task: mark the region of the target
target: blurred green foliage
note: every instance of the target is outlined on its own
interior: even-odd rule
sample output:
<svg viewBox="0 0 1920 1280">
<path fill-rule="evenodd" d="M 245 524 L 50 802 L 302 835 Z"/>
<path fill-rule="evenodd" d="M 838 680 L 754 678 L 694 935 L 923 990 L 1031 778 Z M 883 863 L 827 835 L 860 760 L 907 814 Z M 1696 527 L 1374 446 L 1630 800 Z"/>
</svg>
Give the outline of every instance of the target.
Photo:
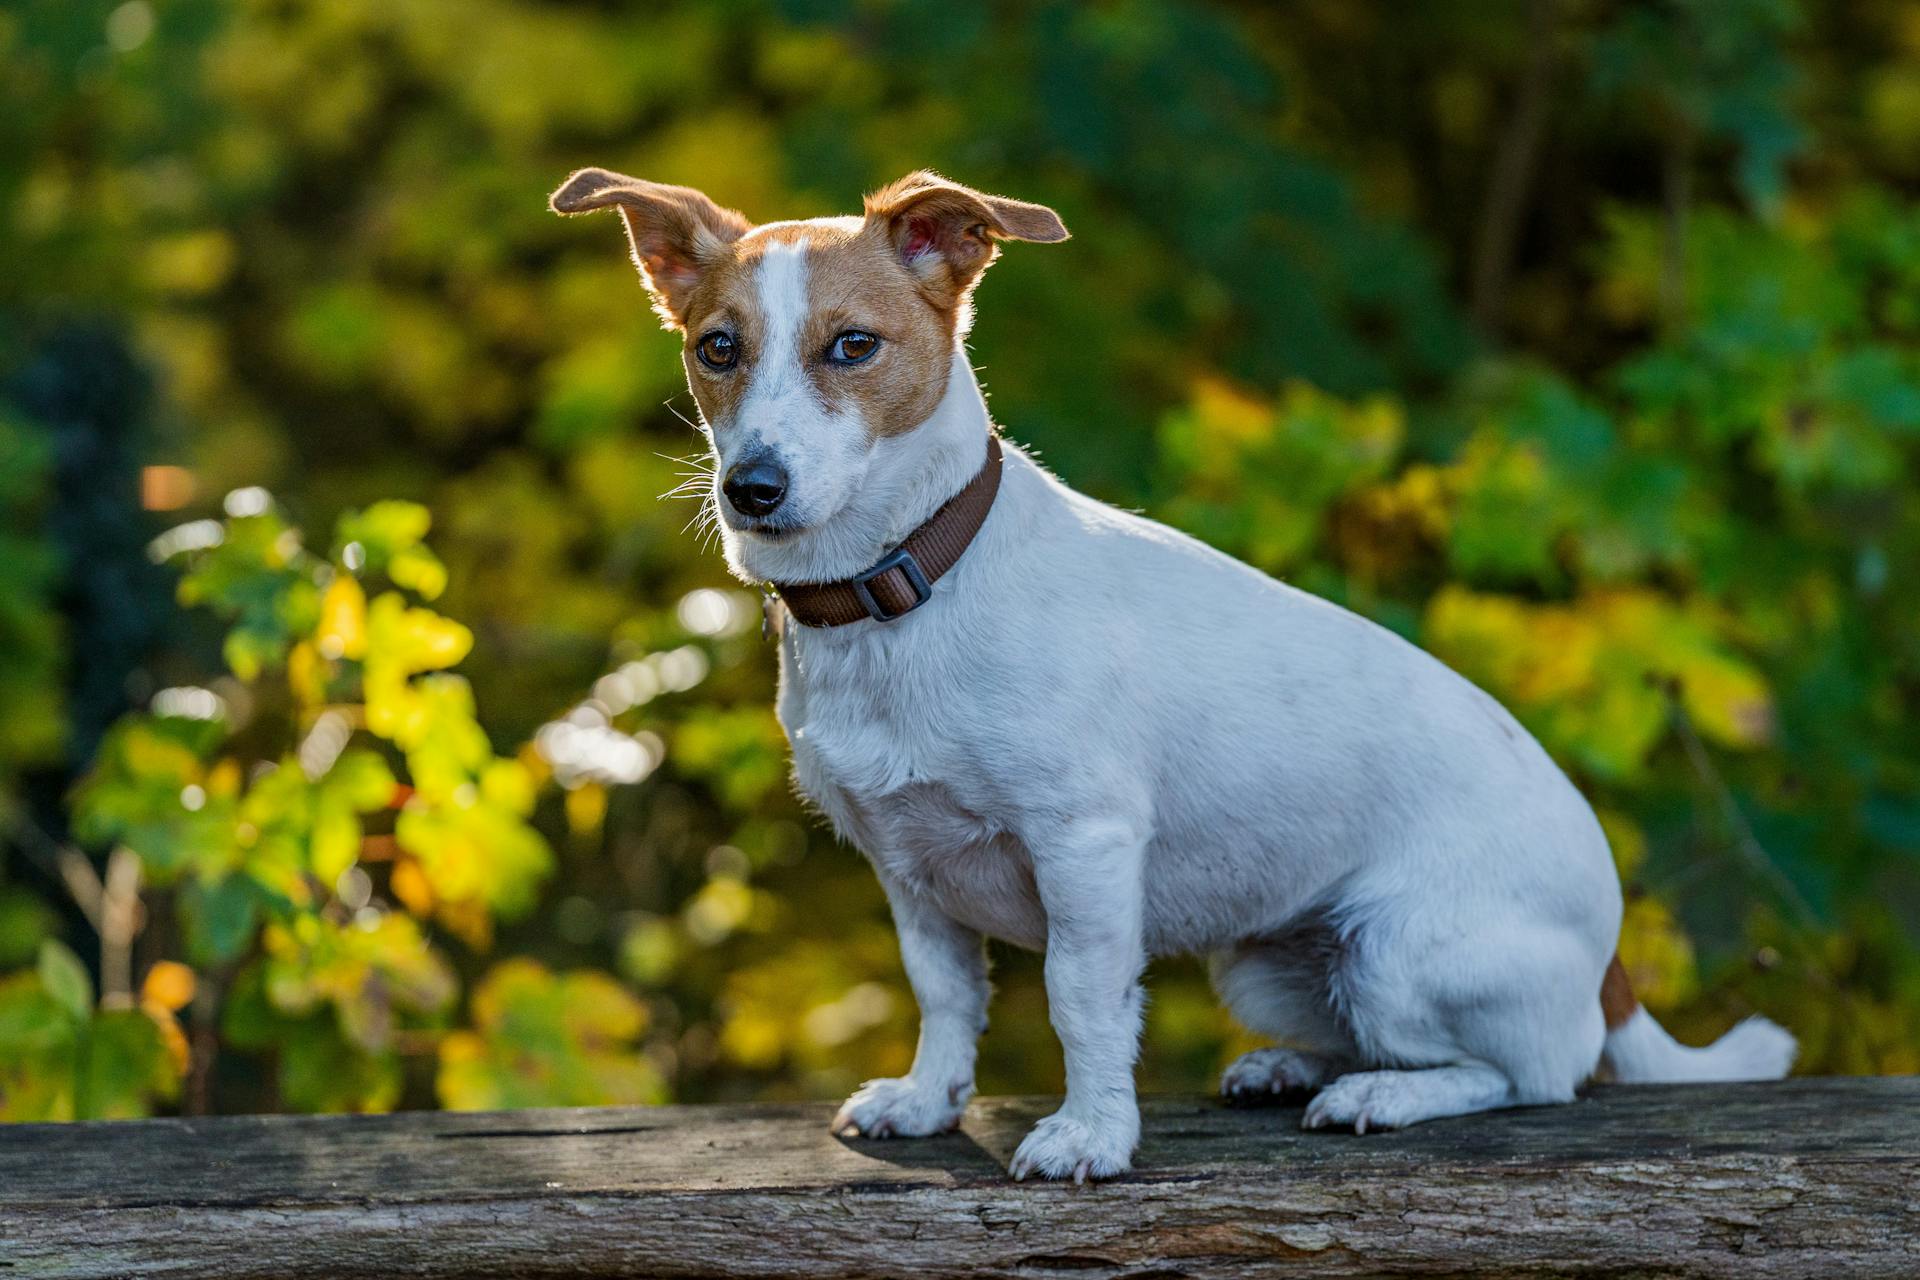
<svg viewBox="0 0 1920 1280">
<path fill-rule="evenodd" d="M 671 490 L 699 461 L 673 340 L 659 333 L 614 231 L 553 220 L 542 195 L 585 163 L 697 186 L 761 219 L 845 212 L 863 191 L 920 165 L 1059 208 L 1076 239 L 1008 254 L 983 284 L 973 345 L 1002 423 L 1079 487 L 1156 514 L 1417 639 L 1511 705 L 1595 801 L 1630 890 L 1623 953 L 1645 1001 L 1686 1038 L 1759 1007 L 1801 1034 L 1807 1070 L 1920 1070 L 1920 213 L 1920 5 L 1908 0 L 1506 0 L 1470 7 L 1313 0 L 1282 6 L 1154 0 L 959 7 L 916 0 L 658 5 L 426 0 L 18 0 L 0 18 L 0 556 L 0 1116 L 17 1119 L 268 1108 L 361 1109 L 833 1095 L 909 1061 L 915 1021 L 878 888 L 790 797 L 755 600 L 727 582 Z M 1148 1088 L 1199 1088 L 1241 1043 L 1189 962 L 1156 966 L 1143 1073 Z M 1004 953 L 981 1085 L 992 1092 L 1059 1087 L 1034 959 Z"/>
</svg>

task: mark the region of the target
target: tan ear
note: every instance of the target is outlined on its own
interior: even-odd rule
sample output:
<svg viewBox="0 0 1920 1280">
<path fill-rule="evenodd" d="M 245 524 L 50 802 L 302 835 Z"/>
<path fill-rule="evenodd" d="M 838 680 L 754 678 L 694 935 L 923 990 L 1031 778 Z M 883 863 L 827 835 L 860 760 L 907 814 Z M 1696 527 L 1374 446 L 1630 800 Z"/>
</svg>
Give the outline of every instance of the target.
<svg viewBox="0 0 1920 1280">
<path fill-rule="evenodd" d="M 578 170 L 550 198 L 550 207 L 560 214 L 579 214 L 610 207 L 618 208 L 626 225 L 635 262 L 668 328 L 683 328 L 687 301 L 705 270 L 725 255 L 727 247 L 753 227 L 741 213 L 721 207 L 697 190 L 645 181 L 597 168 Z"/>
<path fill-rule="evenodd" d="M 1058 215 L 1046 206 L 982 193 L 925 170 L 912 173 L 865 198 L 866 220 L 889 238 L 905 267 L 920 280 L 923 293 L 937 305 L 949 308 L 960 301 L 997 254 L 997 240 L 1017 240 L 1048 243 L 1065 240 L 1070 235 Z"/>
</svg>

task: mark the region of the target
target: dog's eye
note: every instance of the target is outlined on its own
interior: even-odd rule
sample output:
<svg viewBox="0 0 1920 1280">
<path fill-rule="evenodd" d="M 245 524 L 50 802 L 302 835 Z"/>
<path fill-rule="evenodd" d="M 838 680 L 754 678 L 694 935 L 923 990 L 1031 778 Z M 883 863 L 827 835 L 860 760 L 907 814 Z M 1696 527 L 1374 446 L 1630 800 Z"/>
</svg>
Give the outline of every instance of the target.
<svg viewBox="0 0 1920 1280">
<path fill-rule="evenodd" d="M 695 351 L 700 361 L 710 369 L 723 370 L 732 368 L 738 361 L 738 346 L 733 336 L 723 331 L 716 330 L 703 335 L 696 344 Z"/>
<path fill-rule="evenodd" d="M 849 330 L 837 336 L 828 349 L 827 358 L 831 362 L 850 365 L 862 363 L 871 358 L 880 346 L 880 340 L 872 334 L 856 330 Z"/>
</svg>

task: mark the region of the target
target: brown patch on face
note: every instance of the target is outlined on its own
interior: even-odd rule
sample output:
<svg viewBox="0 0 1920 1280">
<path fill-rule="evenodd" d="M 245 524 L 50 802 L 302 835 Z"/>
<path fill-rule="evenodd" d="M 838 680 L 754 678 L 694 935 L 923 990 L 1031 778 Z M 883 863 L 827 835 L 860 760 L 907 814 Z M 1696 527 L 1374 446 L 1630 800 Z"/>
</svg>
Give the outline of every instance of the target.
<svg viewBox="0 0 1920 1280">
<path fill-rule="evenodd" d="M 705 420 L 711 424 L 729 423 L 748 389 L 767 326 L 760 307 L 754 272 L 762 248 L 756 240 L 743 244 L 736 242 L 730 255 L 710 268 L 688 298 L 683 336 L 683 360 L 691 390 Z M 732 369 L 721 371 L 706 368 L 695 351 L 703 337 L 717 330 L 731 334 L 738 345 L 738 362 Z"/>
<path fill-rule="evenodd" d="M 806 314 L 796 334 L 796 354 L 815 393 L 829 411 L 857 414 L 872 438 L 904 434 L 926 421 L 945 393 L 956 334 L 957 310 L 932 304 L 898 257 L 884 228 L 868 224 L 823 221 L 769 226 L 734 244 L 730 256 L 709 268 L 687 302 L 683 358 L 693 393 L 708 423 L 729 423 L 749 391 L 764 352 L 770 319 L 763 312 L 758 268 L 769 245 L 805 243 L 807 280 Z M 732 334 L 739 346 L 738 364 L 725 372 L 707 368 L 696 353 L 701 338 L 716 330 Z M 827 358 L 836 337 L 855 330 L 880 339 L 874 355 L 859 365 L 838 365 Z"/>
<path fill-rule="evenodd" d="M 1056 242 L 1069 236 L 1058 215 L 1042 206 L 977 191 L 921 170 L 867 197 L 864 218 L 772 224 L 731 242 L 723 259 L 708 263 L 682 310 L 686 340 L 684 357 L 694 394 L 710 424 L 729 422 L 750 387 L 768 326 L 777 318 L 762 315 L 757 268 L 770 245 L 805 243 L 807 312 L 798 327 L 795 356 L 815 393 L 830 412 L 857 413 L 872 438 L 903 435 L 927 420 L 945 394 L 957 339 L 970 321 L 970 292 L 1005 240 Z M 731 334 L 738 344 L 738 364 L 725 371 L 710 370 L 698 358 L 700 339 L 717 328 Z M 828 358 L 836 338 L 853 330 L 880 340 L 873 357 L 854 365 Z"/>
<path fill-rule="evenodd" d="M 811 241 L 808 256 L 808 314 L 798 340 L 812 386 L 830 410 L 856 413 L 874 438 L 905 434 L 928 419 L 946 391 L 955 344 L 956 310 L 934 305 L 921 293 L 882 229 L 866 224 L 857 232 Z M 838 336 L 851 330 L 875 336 L 881 343 L 871 358 L 857 365 L 835 365 L 826 356 Z"/>
</svg>

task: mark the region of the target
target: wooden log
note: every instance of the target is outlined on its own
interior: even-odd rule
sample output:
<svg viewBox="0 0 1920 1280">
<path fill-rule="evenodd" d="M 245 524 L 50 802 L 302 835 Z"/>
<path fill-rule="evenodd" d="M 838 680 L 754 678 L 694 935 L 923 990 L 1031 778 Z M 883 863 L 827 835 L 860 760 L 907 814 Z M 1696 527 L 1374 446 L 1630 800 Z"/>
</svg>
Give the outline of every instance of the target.
<svg viewBox="0 0 1920 1280">
<path fill-rule="evenodd" d="M 1230 1110 L 1207 1098 L 1152 1098 L 1135 1173 L 1099 1186 L 1012 1184 L 1003 1169 L 1016 1144 L 1050 1099 L 977 1101 L 960 1133 L 922 1141 L 837 1140 L 826 1133 L 830 1105 L 639 1108 L 357 1117 L 238 1117 L 0 1128 L 0 1280 L 13 1277 L 610 1277 L 1158 1277 L 1540 1275 L 1769 1277 L 1920 1276 L 1920 1079 L 1803 1079 L 1764 1085 L 1599 1088 L 1573 1105 L 1462 1118 L 1386 1134 L 1301 1133 L 1298 1109 Z"/>
</svg>

